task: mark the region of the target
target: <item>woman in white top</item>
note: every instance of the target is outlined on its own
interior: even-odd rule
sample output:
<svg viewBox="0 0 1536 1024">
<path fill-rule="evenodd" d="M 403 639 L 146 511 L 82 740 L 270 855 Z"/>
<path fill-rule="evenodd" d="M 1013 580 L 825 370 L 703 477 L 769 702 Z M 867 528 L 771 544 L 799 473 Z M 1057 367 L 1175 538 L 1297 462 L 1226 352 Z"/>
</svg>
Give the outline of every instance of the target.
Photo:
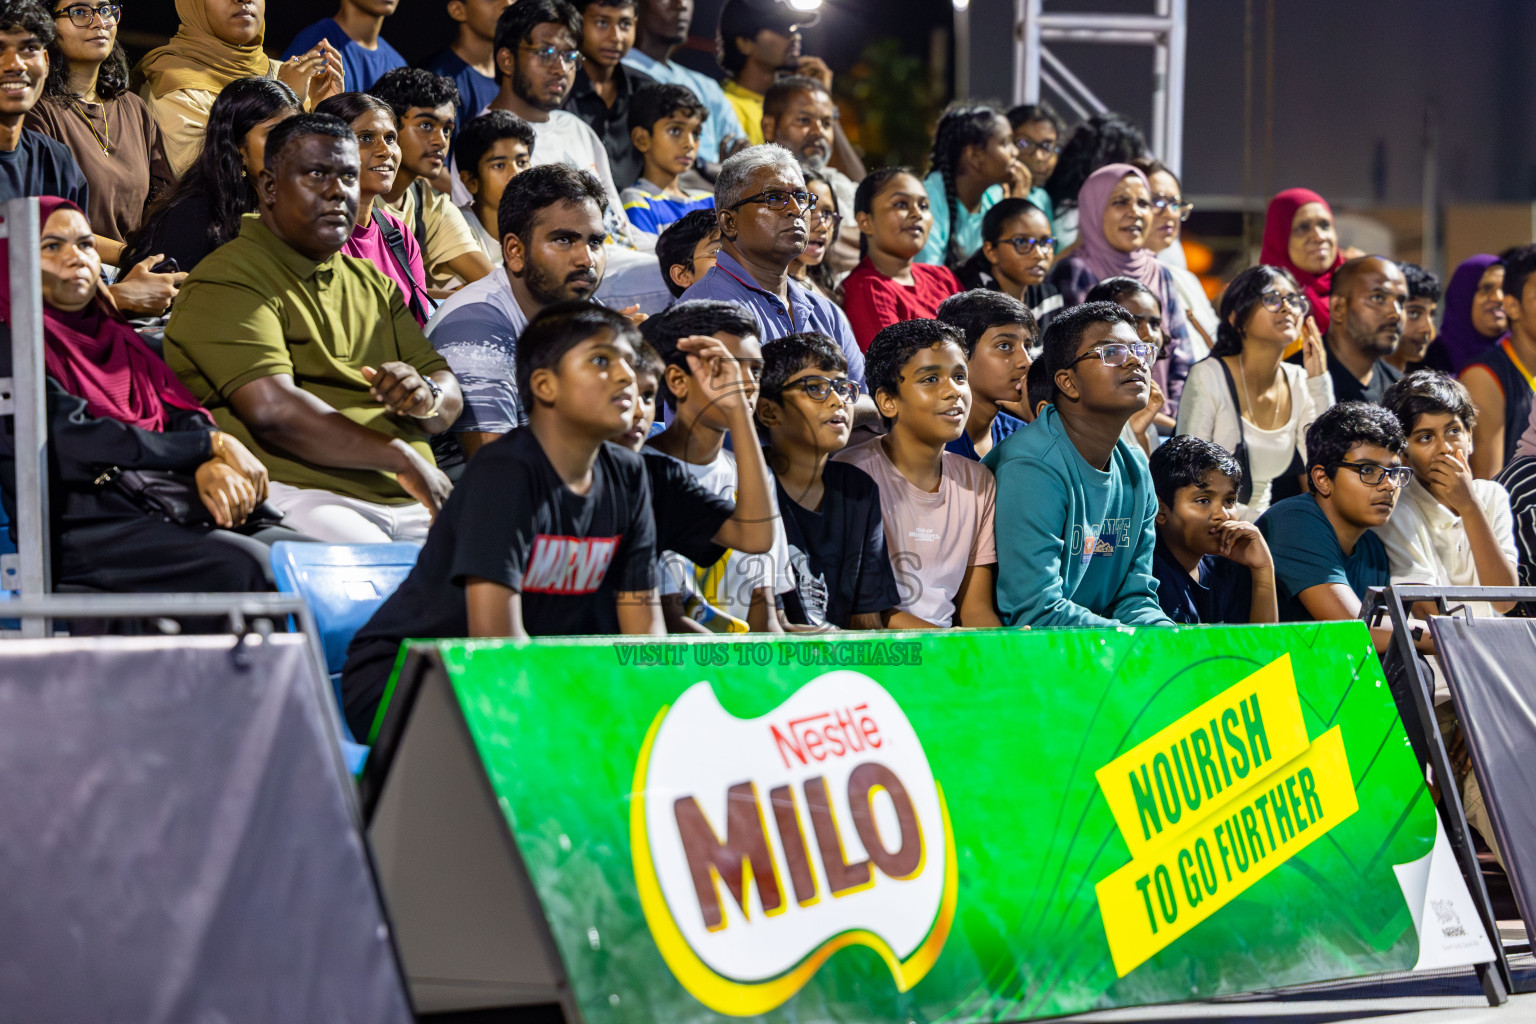
<svg viewBox="0 0 1536 1024">
<path fill-rule="evenodd" d="M 1190 340 L 1196 359 L 1204 359 L 1215 342 L 1219 323 L 1217 315 L 1198 276 L 1186 268 L 1180 244 L 1182 226 L 1192 211 L 1194 205 L 1184 200 L 1180 180 L 1160 161 L 1140 159 L 1132 162 L 1147 175 L 1151 189 L 1153 209 L 1152 225 L 1145 244 L 1171 272 L 1174 286 L 1186 310 L 1191 327 Z"/>
<path fill-rule="evenodd" d="M 1222 299 L 1217 337 L 1211 356 L 1191 368 L 1178 413 L 1176 433 L 1197 435 L 1235 453 L 1246 474 L 1236 515 L 1249 522 L 1257 519 L 1274 500 L 1300 491 L 1296 480 L 1305 465 L 1305 434 L 1312 422 L 1335 402 L 1322 339 L 1307 313 L 1307 300 L 1287 270 L 1258 265 L 1243 272 L 1230 283 Z M 1302 337 L 1304 366 L 1282 362 L 1283 351 Z"/>
<path fill-rule="evenodd" d="M 1392 583 L 1471 587 L 1517 585 L 1513 514 L 1508 492 L 1496 481 L 1473 478 L 1470 465 L 1476 409 L 1464 384 L 1439 371 L 1420 370 L 1396 382 L 1384 395 L 1381 403 L 1399 419 L 1406 441 L 1405 459 L 1415 472 L 1412 481 L 1403 489 L 1388 523 L 1372 529 L 1382 541 L 1388 554 Z M 1474 615 L 1489 616 L 1508 612 L 1514 603 L 1467 602 Z M 1415 609 L 1418 615 L 1434 614 L 1432 607 Z"/>
</svg>

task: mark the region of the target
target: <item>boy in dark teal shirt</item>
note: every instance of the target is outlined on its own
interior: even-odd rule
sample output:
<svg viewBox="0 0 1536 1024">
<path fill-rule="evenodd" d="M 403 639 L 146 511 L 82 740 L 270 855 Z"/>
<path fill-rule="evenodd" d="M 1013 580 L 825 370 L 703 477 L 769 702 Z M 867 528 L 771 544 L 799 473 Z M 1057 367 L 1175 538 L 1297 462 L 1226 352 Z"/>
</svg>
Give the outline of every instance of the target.
<svg viewBox="0 0 1536 1024">
<path fill-rule="evenodd" d="M 1054 395 L 1034 422 L 1010 436 L 982 460 L 996 475 L 998 508 L 1010 510 L 997 518 L 998 610 L 1004 625 L 1039 627 L 1089 627 L 1172 624 L 1159 605 L 1152 570 L 1158 504 L 1144 455 L 1119 439 L 1126 421 L 1148 403 L 1153 346 L 1139 340 L 1132 317 L 1114 303 L 1096 302 L 1061 311 L 1045 331 L 1041 358 Z"/>
<path fill-rule="evenodd" d="M 1379 405 L 1348 401 L 1332 407 L 1316 419 L 1306 433 L 1309 492 L 1273 504 L 1256 523 L 1273 555 L 1281 621 L 1359 620 L 1367 589 L 1390 583 L 1389 561 L 1383 544 L 1371 530 L 1389 520 L 1400 489 L 1412 478 L 1413 470 L 1400 464 L 1404 441 L 1397 418 Z M 1389 629 L 1372 630 L 1378 651 L 1385 650 Z"/>
</svg>

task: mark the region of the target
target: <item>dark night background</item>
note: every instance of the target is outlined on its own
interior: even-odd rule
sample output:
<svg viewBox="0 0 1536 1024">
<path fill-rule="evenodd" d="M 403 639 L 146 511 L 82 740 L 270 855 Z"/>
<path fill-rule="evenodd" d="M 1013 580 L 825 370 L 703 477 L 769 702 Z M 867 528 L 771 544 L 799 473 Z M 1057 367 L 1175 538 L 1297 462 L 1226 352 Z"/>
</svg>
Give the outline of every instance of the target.
<svg viewBox="0 0 1536 1024">
<path fill-rule="evenodd" d="M 1444 203 L 1528 202 L 1536 193 L 1536 148 L 1532 144 L 1530 97 L 1536 94 L 1536 65 L 1526 53 L 1536 34 L 1536 4 L 1521 0 L 1189 0 L 1184 149 L 1185 192 L 1202 200 L 1202 209 L 1250 207 L 1275 189 L 1304 184 L 1323 193 L 1343 208 L 1416 207 L 1422 202 L 1424 113 L 1431 104 L 1438 113 L 1440 196 Z M 949 0 L 825 0 L 821 23 L 806 32 L 806 52 L 821 54 L 840 76 L 850 74 L 869 43 L 891 38 L 912 61 L 899 75 L 944 83 L 934 105 L 948 98 L 950 74 L 931 60 L 949 61 L 948 33 L 954 17 Z M 1151 56 L 1147 48 L 1056 44 L 1053 49 L 1108 105 L 1147 125 Z M 971 0 L 971 94 L 1009 101 L 1012 84 L 1013 0 Z M 385 24 L 385 36 L 410 59 L 421 58 L 449 41 L 453 28 L 440 0 L 402 0 L 400 11 Z M 267 41 L 274 54 L 304 25 L 334 12 L 330 0 L 269 0 Z M 169 0 L 126 10 L 122 32 L 132 49 L 175 30 L 175 13 Z M 697 0 L 691 65 L 708 59 L 720 0 Z M 1047 0 L 1046 9 L 1151 13 L 1152 0 Z M 1245 14 L 1252 11 L 1250 173 L 1244 176 Z M 1267 26 L 1273 12 L 1273 73 L 1266 74 Z M 1266 88 L 1273 88 L 1273 119 L 1265 121 Z"/>
</svg>

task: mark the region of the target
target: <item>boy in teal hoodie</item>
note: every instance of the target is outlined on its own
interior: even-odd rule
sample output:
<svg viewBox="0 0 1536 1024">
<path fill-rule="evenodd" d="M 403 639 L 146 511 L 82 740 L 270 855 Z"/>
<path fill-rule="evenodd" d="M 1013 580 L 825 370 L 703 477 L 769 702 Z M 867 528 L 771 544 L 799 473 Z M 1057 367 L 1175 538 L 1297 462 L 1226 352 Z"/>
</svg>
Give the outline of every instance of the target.
<svg viewBox="0 0 1536 1024">
<path fill-rule="evenodd" d="M 1099 627 L 1119 625 L 1172 625 L 1157 602 L 1153 563 L 1158 505 L 1145 456 L 1119 439 L 1123 426 L 1148 400 L 1153 347 L 1139 339 L 1132 317 L 1114 303 L 1095 302 L 1061 311 L 1045 331 L 1041 359 L 1052 389 L 1052 400 L 1033 423 L 1008 437 L 982 460 L 995 473 L 997 496 L 996 544 L 998 560 L 997 607 L 1005 625 L 1041 627 Z"/>
</svg>

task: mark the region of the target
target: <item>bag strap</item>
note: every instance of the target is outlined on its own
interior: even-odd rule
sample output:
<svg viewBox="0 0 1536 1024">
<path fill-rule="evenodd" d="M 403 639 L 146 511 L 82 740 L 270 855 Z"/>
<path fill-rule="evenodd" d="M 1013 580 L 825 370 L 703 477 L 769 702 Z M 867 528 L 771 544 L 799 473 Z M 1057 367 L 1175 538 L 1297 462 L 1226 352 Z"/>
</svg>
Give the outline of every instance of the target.
<svg viewBox="0 0 1536 1024">
<path fill-rule="evenodd" d="M 426 202 L 426 183 L 418 177 L 410 186 L 415 195 L 413 233 L 418 243 L 418 247 L 424 255 L 427 251 L 426 231 L 424 217 L 424 209 Z"/>
<path fill-rule="evenodd" d="M 409 260 L 403 235 L 396 224 L 386 217 L 376 216 L 382 234 L 397 264 L 407 279 L 412 280 Z M 408 289 L 407 305 L 414 316 L 423 324 L 428 318 L 428 314 L 415 288 Z"/>
<path fill-rule="evenodd" d="M 1239 490 L 1238 499 L 1241 504 L 1248 504 L 1252 498 L 1254 483 L 1249 462 L 1240 401 L 1235 381 L 1225 361 L 1217 355 L 1210 356 L 1220 367 L 1226 382 L 1239 430 L 1239 442 L 1233 453 L 1243 472 L 1243 480 Z"/>
</svg>

